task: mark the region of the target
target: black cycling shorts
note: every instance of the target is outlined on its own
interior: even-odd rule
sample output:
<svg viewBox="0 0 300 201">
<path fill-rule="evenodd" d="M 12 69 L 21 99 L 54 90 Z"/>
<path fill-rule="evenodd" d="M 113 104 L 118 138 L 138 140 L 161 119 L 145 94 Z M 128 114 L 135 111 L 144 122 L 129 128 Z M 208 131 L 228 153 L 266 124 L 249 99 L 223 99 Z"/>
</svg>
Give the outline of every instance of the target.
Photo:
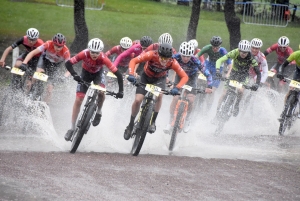
<svg viewBox="0 0 300 201">
<path fill-rule="evenodd" d="M 103 68 L 101 68 L 101 70 L 95 73 L 91 73 L 82 68 L 81 77 L 85 82 L 91 83 L 93 81 L 94 84 L 101 85 L 103 87 L 105 87 L 105 76 L 103 72 Z M 88 88 L 86 85 L 78 83 L 76 91 L 77 93 L 80 92 L 85 94 L 87 92 Z"/>
<path fill-rule="evenodd" d="M 163 89 L 164 91 L 166 84 L 166 78 L 165 76 L 158 78 L 151 78 L 149 77 L 143 72 L 140 77 L 141 84 L 142 83 L 147 84 L 151 84 L 159 87 Z M 141 85 L 142 86 L 138 86 L 136 90 L 136 94 L 142 94 L 144 95 L 148 92 L 145 90 L 145 86 Z"/>
</svg>

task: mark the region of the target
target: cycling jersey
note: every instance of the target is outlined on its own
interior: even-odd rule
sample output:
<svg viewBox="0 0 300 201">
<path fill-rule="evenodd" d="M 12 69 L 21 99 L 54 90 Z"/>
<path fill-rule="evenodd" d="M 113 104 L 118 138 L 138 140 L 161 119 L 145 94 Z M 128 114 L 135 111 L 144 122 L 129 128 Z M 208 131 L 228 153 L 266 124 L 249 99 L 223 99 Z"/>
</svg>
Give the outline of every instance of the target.
<svg viewBox="0 0 300 201">
<path fill-rule="evenodd" d="M 181 88 L 188 80 L 188 76 L 180 66 L 176 59 L 172 58 L 171 57 L 164 67 L 162 66 L 159 60 L 159 56 L 157 51 L 150 51 L 142 54 L 132 59 L 129 64 L 129 74 L 132 75 L 134 74 L 135 66 L 137 64 L 142 62 L 146 62 L 145 66 L 144 67 L 144 71 L 147 76 L 151 78 L 157 78 L 164 77 L 167 75 L 167 71 L 171 69 L 173 69 L 181 78 L 180 82 L 176 85 L 177 88 Z"/>
<path fill-rule="evenodd" d="M 104 54 L 108 57 L 114 54 L 120 55 L 122 53 L 122 49 L 120 45 L 116 45 L 118 46 L 115 46 Z M 135 54 L 133 53 L 128 56 L 124 57 L 124 59 L 123 59 L 119 62 L 118 66 L 128 66 L 131 59 L 134 58 Z"/>
<path fill-rule="evenodd" d="M 17 47 L 22 44 L 26 49 L 27 54 L 28 53 L 40 46 L 45 42 L 43 40 L 38 38 L 35 44 L 32 47 L 27 36 L 24 36 L 18 40 L 11 45 L 11 46 L 13 49 Z M 42 54 L 40 53 L 36 55 L 34 55 L 34 57 L 38 57 Z"/>
<path fill-rule="evenodd" d="M 297 68 L 300 68 L 300 50 L 293 52 L 287 59 L 288 63 L 289 62 L 295 61 Z"/>
<path fill-rule="evenodd" d="M 205 52 L 208 56 L 208 64 L 211 65 L 215 66 L 216 65 L 216 61 L 221 57 L 227 54 L 227 50 L 223 47 L 220 47 L 218 52 L 214 52 L 212 48 L 212 45 L 210 44 L 205 46 L 204 46 L 200 52 L 196 54 L 199 56 L 197 57 L 199 57 L 205 54 Z M 231 64 L 231 60 L 229 57 L 226 61 L 227 65 Z"/>
<path fill-rule="evenodd" d="M 82 67 L 87 71 L 91 73 L 96 73 L 102 69 L 104 65 L 111 71 L 114 73 L 118 70 L 117 69 L 109 59 L 103 52 L 101 52 L 96 60 L 94 60 L 91 58 L 89 49 L 85 49 L 70 59 L 70 62 L 72 65 L 78 63 L 79 61 L 83 61 L 82 63 Z"/>
<path fill-rule="evenodd" d="M 268 77 L 268 64 L 265 56 L 260 50 L 256 56 L 254 56 L 252 55 L 257 62 L 259 67 L 259 69 L 261 73 L 261 83 L 265 83 L 265 82 Z M 253 68 L 250 68 L 250 72 L 249 73 L 252 78 L 256 79 L 256 74 Z"/>
<path fill-rule="evenodd" d="M 132 53 L 136 56 L 140 55 L 143 51 L 142 47 L 140 43 L 133 45 L 128 49 L 119 55 L 118 56 L 114 62 L 115 67 L 120 65 L 118 64 L 126 58 L 131 56 L 129 55 L 132 55 Z"/>
<path fill-rule="evenodd" d="M 276 43 L 274 44 L 268 48 L 266 50 L 264 54 L 267 56 L 269 54 L 274 51 L 276 52 L 277 56 L 277 60 L 281 65 L 293 52 L 293 51 L 291 47 L 287 47 L 284 52 L 281 51 L 279 46 L 278 43 Z M 294 62 L 291 64 L 295 64 Z"/>
<path fill-rule="evenodd" d="M 62 49 L 57 53 L 54 48 L 54 42 L 49 40 L 42 45 L 38 47 L 39 50 L 45 54 L 45 58 L 49 60 L 50 62 L 55 63 L 60 63 L 64 61 L 66 62 L 66 61 L 70 59 L 70 53 L 68 48 L 65 44 Z"/>
<path fill-rule="evenodd" d="M 203 55 L 198 56 L 198 53 L 202 50 L 200 49 L 198 47 L 194 53 L 195 56 L 200 60 L 202 65 L 204 65 L 205 61 L 205 59 Z"/>
</svg>

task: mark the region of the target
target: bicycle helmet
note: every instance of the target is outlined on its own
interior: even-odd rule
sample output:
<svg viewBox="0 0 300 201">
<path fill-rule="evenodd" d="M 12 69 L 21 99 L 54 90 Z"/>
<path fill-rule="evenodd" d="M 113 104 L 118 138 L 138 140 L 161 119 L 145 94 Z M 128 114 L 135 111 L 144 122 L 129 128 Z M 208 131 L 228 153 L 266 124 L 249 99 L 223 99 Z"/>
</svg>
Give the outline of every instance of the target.
<svg viewBox="0 0 300 201">
<path fill-rule="evenodd" d="M 39 37 L 39 31 L 37 29 L 33 28 L 29 28 L 26 33 L 26 34 L 29 40 L 30 39 L 38 39 Z"/>
<path fill-rule="evenodd" d="M 93 52 L 100 52 L 104 49 L 104 45 L 102 41 L 98 38 L 93 38 L 95 39 L 91 39 L 88 44 L 88 49 Z"/>
<path fill-rule="evenodd" d="M 64 35 L 60 33 L 56 33 L 58 34 L 55 34 L 52 40 L 54 43 L 55 44 L 58 46 L 64 46 L 66 42 L 66 39 Z"/>
<path fill-rule="evenodd" d="M 195 50 L 198 46 L 198 43 L 196 39 L 193 39 L 188 42 L 193 45 Z"/>
<path fill-rule="evenodd" d="M 247 40 L 241 40 L 238 45 L 238 49 L 241 51 L 248 52 L 250 52 L 250 47 L 251 49 L 250 42 Z"/>
<path fill-rule="evenodd" d="M 142 47 L 146 47 L 150 46 L 153 42 L 152 38 L 149 36 L 144 36 L 140 39 L 140 43 Z"/>
<path fill-rule="evenodd" d="M 221 37 L 217 36 L 213 36 L 210 41 L 210 44 L 213 46 L 220 46 L 222 44 L 222 40 Z"/>
<path fill-rule="evenodd" d="M 289 46 L 289 39 L 285 36 L 283 36 L 279 38 L 278 41 L 278 45 L 281 47 L 285 47 Z"/>
<path fill-rule="evenodd" d="M 190 56 L 194 55 L 194 45 L 190 42 L 184 42 L 180 45 L 179 52 L 180 52 L 182 56 Z"/>
<path fill-rule="evenodd" d="M 261 48 L 263 45 L 263 43 L 261 39 L 255 38 L 253 39 L 252 39 L 250 43 L 251 47 L 257 48 Z"/>
<path fill-rule="evenodd" d="M 170 34 L 169 33 L 165 33 L 163 34 L 159 37 L 158 42 L 159 44 L 166 43 L 171 44 L 172 46 L 173 40 Z"/>
<path fill-rule="evenodd" d="M 167 43 L 163 43 L 159 45 L 159 47 L 158 52 L 159 56 L 169 58 L 173 57 L 172 56 L 172 45 L 171 45 Z"/>
<path fill-rule="evenodd" d="M 128 37 L 123 37 L 120 41 L 120 45 L 123 49 L 127 49 L 131 47 L 132 45 L 132 40 Z"/>
</svg>

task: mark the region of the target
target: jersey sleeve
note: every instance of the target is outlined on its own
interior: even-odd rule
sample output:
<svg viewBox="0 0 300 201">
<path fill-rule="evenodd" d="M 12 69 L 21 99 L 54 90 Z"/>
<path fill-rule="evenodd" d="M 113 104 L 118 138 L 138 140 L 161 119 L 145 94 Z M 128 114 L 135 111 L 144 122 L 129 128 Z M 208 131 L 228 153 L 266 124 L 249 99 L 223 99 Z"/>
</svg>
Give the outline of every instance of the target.
<svg viewBox="0 0 300 201">
<path fill-rule="evenodd" d="M 10 46 L 13 48 L 13 49 L 17 47 L 22 44 L 23 44 L 24 38 L 25 37 L 23 37 L 19 39 Z"/>
<path fill-rule="evenodd" d="M 138 46 L 140 45 L 138 44 L 132 46 L 131 47 L 119 55 L 114 62 L 114 66 L 118 66 L 121 61 L 128 56 L 130 56 L 133 52 L 134 54 L 134 49 Z"/>
<path fill-rule="evenodd" d="M 134 58 L 130 60 L 129 65 L 129 75 L 134 75 L 135 68 L 136 64 L 143 62 L 149 61 L 153 57 L 154 51 L 148 51 L 150 52 L 145 52 Z"/>
<path fill-rule="evenodd" d="M 208 50 L 210 46 L 208 45 L 207 45 L 203 47 L 199 53 L 197 53 L 197 57 L 199 57 L 206 53 L 207 53 Z"/>
<path fill-rule="evenodd" d="M 216 61 L 216 69 L 220 69 L 222 63 L 229 59 L 234 59 L 239 53 L 238 54 L 238 49 L 235 49 L 229 52 L 225 55 L 220 58 Z"/>
<path fill-rule="evenodd" d="M 108 69 L 114 73 L 118 70 L 116 67 L 109 59 L 104 53 L 102 56 L 103 57 L 103 61 L 104 65 L 106 65 Z"/>
<path fill-rule="evenodd" d="M 262 72 L 261 73 L 261 83 L 265 83 L 266 79 L 267 81 L 268 75 L 268 67 L 267 60 L 265 59 L 261 62 L 260 66 L 261 65 Z"/>
<path fill-rule="evenodd" d="M 178 60 L 172 59 L 175 61 L 172 64 L 171 69 L 173 69 L 180 78 L 181 78 L 179 82 L 176 86 L 176 87 L 180 89 L 183 85 L 187 83 L 188 79 L 188 76 L 180 66 L 178 62 L 176 61 Z"/>
</svg>

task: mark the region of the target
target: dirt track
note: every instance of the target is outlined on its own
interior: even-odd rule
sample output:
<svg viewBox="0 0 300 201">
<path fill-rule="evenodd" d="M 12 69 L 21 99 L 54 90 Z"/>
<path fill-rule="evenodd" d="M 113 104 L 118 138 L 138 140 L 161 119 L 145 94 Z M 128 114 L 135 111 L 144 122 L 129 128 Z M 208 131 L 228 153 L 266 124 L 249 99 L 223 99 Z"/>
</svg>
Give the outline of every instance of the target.
<svg viewBox="0 0 300 201">
<path fill-rule="evenodd" d="M 76 153 L 75 155 L 63 152 L 42 153 L 34 152 L 0 152 L 0 200 L 286 200 L 300 200 L 300 168 L 296 165 L 284 163 L 256 162 L 241 160 L 213 159 L 205 159 L 189 157 L 161 156 L 153 155 L 141 155 L 137 157 L 121 154 L 91 153 Z"/>
</svg>

